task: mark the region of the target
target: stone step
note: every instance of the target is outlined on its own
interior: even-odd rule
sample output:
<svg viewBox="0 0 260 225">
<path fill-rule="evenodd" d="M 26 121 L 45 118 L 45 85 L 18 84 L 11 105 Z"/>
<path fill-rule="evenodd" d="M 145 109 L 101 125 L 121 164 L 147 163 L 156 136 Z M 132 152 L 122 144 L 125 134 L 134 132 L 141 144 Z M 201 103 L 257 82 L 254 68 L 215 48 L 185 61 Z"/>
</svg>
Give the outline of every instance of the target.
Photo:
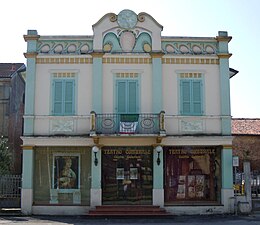
<svg viewBox="0 0 260 225">
<path fill-rule="evenodd" d="M 166 210 L 158 206 L 134 205 L 136 206 L 122 205 L 119 205 L 115 206 L 98 206 L 94 209 L 89 211 L 89 215 L 92 216 L 140 216 L 165 216 L 170 215 Z"/>
</svg>

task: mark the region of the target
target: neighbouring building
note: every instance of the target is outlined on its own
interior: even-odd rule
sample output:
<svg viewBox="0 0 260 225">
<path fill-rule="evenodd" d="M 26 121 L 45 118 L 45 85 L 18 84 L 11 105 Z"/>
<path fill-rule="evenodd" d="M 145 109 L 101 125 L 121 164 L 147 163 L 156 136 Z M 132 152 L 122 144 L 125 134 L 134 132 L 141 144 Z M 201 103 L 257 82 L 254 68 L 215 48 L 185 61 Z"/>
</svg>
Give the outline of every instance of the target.
<svg viewBox="0 0 260 225">
<path fill-rule="evenodd" d="M 22 170 L 22 142 L 21 137 L 23 133 L 23 122 L 24 104 L 25 82 L 23 77 L 26 70 L 25 63 L 0 63 L 0 135 L 8 138 L 8 146 L 11 153 L 12 159 L 12 163 L 11 174 L 21 174 Z"/>
<path fill-rule="evenodd" d="M 229 68 L 229 57 L 228 44 L 231 38 L 226 31 L 219 31 L 217 37 L 193 37 L 161 36 L 163 28 L 151 15 L 142 12 L 138 14 L 130 10 L 123 10 L 117 14 L 108 13 L 93 25 L 93 35 L 85 36 L 40 36 L 36 30 L 29 30 L 24 38 L 27 43 L 27 67 L 23 146 L 23 168 L 22 211 L 26 214 L 88 214 L 89 210 L 100 205 L 159 205 L 173 214 L 227 213 L 233 212 L 232 137 L 231 132 L 230 97 L 230 78 L 235 72 Z"/>
<path fill-rule="evenodd" d="M 258 118 L 233 118 L 232 121 L 232 135 L 234 136 L 233 143 L 233 155 L 239 156 L 240 162 L 239 171 L 243 173 L 243 161 L 245 160 L 249 160 L 251 164 L 251 170 L 259 173 L 260 171 L 260 163 L 259 165 L 260 159 L 260 119 Z"/>
</svg>

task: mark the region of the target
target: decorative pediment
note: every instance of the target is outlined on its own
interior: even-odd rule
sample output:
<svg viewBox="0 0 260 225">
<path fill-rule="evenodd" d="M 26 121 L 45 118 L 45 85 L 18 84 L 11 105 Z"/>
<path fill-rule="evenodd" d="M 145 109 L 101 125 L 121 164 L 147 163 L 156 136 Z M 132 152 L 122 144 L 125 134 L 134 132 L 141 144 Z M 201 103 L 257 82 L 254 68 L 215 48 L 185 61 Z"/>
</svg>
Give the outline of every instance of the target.
<svg viewBox="0 0 260 225">
<path fill-rule="evenodd" d="M 105 15 L 96 23 L 92 26 L 94 31 L 93 50 L 98 51 L 114 52 L 118 51 L 125 52 L 140 52 L 161 51 L 161 32 L 163 28 L 153 17 L 146 13 L 142 12 L 138 14 L 130 10 L 126 9 L 123 10 L 117 15 L 113 13 L 109 13 Z"/>
</svg>

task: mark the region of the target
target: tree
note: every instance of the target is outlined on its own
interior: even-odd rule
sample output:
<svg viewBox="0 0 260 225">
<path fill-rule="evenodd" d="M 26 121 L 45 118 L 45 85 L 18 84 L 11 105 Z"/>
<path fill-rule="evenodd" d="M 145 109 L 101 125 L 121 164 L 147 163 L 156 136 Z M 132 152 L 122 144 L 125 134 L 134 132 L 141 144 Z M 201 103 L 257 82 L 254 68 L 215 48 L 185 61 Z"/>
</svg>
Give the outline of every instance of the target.
<svg viewBox="0 0 260 225">
<path fill-rule="evenodd" d="M 2 136 L 0 138 L 0 175 L 10 174 L 11 170 L 11 160 L 12 160 L 10 151 L 9 150 L 7 142 L 8 142 L 8 139 Z"/>
</svg>

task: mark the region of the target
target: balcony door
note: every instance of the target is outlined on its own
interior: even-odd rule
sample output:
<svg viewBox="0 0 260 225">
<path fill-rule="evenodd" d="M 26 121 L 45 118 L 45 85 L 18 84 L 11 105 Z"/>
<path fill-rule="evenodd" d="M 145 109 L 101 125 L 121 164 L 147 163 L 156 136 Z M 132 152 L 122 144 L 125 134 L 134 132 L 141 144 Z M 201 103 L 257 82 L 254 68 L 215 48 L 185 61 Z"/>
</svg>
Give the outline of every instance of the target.
<svg viewBox="0 0 260 225">
<path fill-rule="evenodd" d="M 118 116 L 117 122 L 119 131 L 119 133 L 124 134 L 134 134 L 138 132 L 139 110 L 139 93 L 138 88 L 139 90 L 138 80 L 136 79 L 121 79 L 116 81 L 116 112 Z"/>
<path fill-rule="evenodd" d="M 138 80 L 136 79 L 121 79 L 116 81 L 116 103 L 115 110 L 116 108 L 116 113 L 121 114 L 137 114 L 139 111 L 139 87 Z"/>
</svg>

